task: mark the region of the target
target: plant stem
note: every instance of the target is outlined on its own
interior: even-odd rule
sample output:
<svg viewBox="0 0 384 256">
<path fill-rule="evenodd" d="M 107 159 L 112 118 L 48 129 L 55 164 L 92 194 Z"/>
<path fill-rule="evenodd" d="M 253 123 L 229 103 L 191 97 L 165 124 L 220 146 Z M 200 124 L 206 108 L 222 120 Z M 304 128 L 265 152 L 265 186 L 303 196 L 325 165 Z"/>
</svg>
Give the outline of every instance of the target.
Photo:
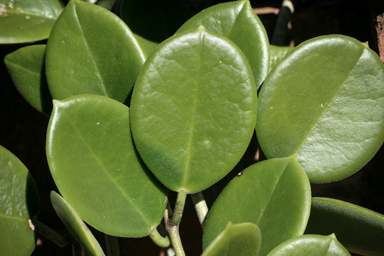
<svg viewBox="0 0 384 256">
<path fill-rule="evenodd" d="M 37 216 L 33 216 L 29 221 L 30 226 L 33 231 L 37 232 L 46 237 L 52 241 L 56 244 L 61 247 L 64 247 L 73 241 L 74 239 L 70 233 L 68 233 L 63 236 L 61 235 L 57 232 L 46 225 L 37 220 Z"/>
<path fill-rule="evenodd" d="M 202 228 L 204 228 L 204 226 L 208 212 L 208 208 L 202 192 L 197 192 L 199 193 L 191 194 L 191 197 L 194 204 L 197 215 L 199 219 L 200 225 L 201 223 Z"/>
<path fill-rule="evenodd" d="M 170 240 L 168 236 L 164 237 L 160 234 L 156 228 L 154 227 L 152 231 L 149 236 L 154 243 L 160 247 L 165 248 L 170 246 L 171 245 Z"/>
<path fill-rule="evenodd" d="M 185 253 L 182 244 L 179 232 L 179 225 L 182 218 L 183 210 L 184 210 L 185 202 L 187 194 L 185 191 L 179 191 L 177 195 L 177 197 L 173 214 L 171 218 L 169 219 L 168 213 L 168 209 L 165 210 L 164 217 L 165 221 L 166 229 L 169 235 L 175 252 L 177 256 L 185 256 Z"/>
<path fill-rule="evenodd" d="M 72 255 L 75 256 L 82 256 L 84 255 L 83 250 L 79 243 L 76 240 L 72 245 Z"/>
<path fill-rule="evenodd" d="M 104 236 L 105 238 L 106 246 L 107 256 L 120 256 L 120 251 L 119 246 L 118 237 L 116 237 L 105 234 Z"/>
</svg>

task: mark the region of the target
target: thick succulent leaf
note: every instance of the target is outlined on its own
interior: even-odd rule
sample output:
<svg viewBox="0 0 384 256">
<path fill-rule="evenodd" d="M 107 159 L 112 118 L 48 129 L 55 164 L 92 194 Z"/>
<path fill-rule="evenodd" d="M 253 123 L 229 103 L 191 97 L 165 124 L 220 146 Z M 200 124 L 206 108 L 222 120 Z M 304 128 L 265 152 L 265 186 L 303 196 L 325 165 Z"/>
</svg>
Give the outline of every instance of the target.
<svg viewBox="0 0 384 256">
<path fill-rule="evenodd" d="M 193 12 L 181 1 L 177 0 L 164 0 L 160 1 L 156 0 L 123 0 L 121 6 L 120 12 L 122 18 L 135 35 L 140 44 L 145 50 L 146 56 L 148 56 L 154 49 L 157 45 L 174 34 L 181 25 L 191 17 L 193 16 Z"/>
<path fill-rule="evenodd" d="M 51 202 L 56 212 L 60 218 L 72 235 L 79 243 L 82 247 L 89 255 L 98 256 L 103 256 L 105 255 L 97 240 L 95 238 L 84 222 L 76 212 L 60 195 L 53 191 L 52 191 L 50 195 Z"/>
<path fill-rule="evenodd" d="M 55 24 L 47 44 L 46 61 L 46 74 L 50 91 L 54 99 L 62 99 L 81 94 L 95 94 L 109 97 L 124 103 L 128 102 L 131 91 L 141 67 L 145 59 L 142 51 L 132 33 L 123 21 L 111 12 L 99 6 L 77 0 L 72 0 L 66 7 Z"/>
<path fill-rule="evenodd" d="M 31 42 L 46 39 L 49 35 L 53 25 L 62 10 L 62 6 L 58 0 L 0 0 L 0 44 L 9 44 Z"/>
<path fill-rule="evenodd" d="M 269 60 L 269 44 L 267 35 L 264 27 L 259 19 L 254 12 L 248 0 L 237 1 L 215 5 L 197 14 L 189 20 L 179 29 L 177 33 L 188 30 L 195 29 L 201 25 L 202 25 L 208 30 L 226 37 L 235 43 L 240 48 L 247 58 L 252 69 L 252 70 L 257 87 L 258 89 L 266 77 L 268 72 Z"/>
<path fill-rule="evenodd" d="M 257 105 L 256 90 L 251 70 L 245 57 L 235 45 L 224 37 L 212 33 L 201 27 L 196 30 L 179 34 L 162 43 L 146 62 L 138 78 L 132 95 L 131 110 L 132 119 L 131 124 L 135 144 L 142 158 L 149 168 L 162 183 L 172 190 L 177 191 L 184 190 L 188 193 L 194 193 L 202 190 L 212 185 L 226 175 L 237 163 L 244 153 L 250 141 L 255 126 Z"/>
<path fill-rule="evenodd" d="M 129 127 L 129 108 L 120 103 L 102 96 L 92 95 L 85 95 L 81 96 L 75 96 L 63 101 L 55 101 L 48 129 L 47 140 L 47 158 L 53 178 L 62 196 L 87 223 L 105 233 L 116 236 L 139 237 L 146 236 L 151 232 L 151 228 L 156 227 L 161 221 L 167 200 L 165 188 L 154 178 L 141 161 L 134 147 Z"/>
<path fill-rule="evenodd" d="M 350 254 L 337 240 L 334 234 L 328 236 L 312 235 L 306 235 L 300 236 L 290 239 L 285 242 L 281 244 L 269 253 L 268 256 L 294 256 L 298 255 L 303 256 L 350 256 Z"/>
<path fill-rule="evenodd" d="M 269 70 L 271 70 L 278 62 L 279 61 L 289 54 L 295 49 L 294 47 L 284 46 L 280 46 L 270 45 L 270 55 Z"/>
<path fill-rule="evenodd" d="M 202 256 L 234 256 L 232 255 L 241 256 L 257 256 L 260 250 L 261 240 L 261 235 L 260 230 L 255 224 L 251 223 L 242 223 L 233 225 L 230 221 L 225 229 L 221 232 L 202 254 Z"/>
<path fill-rule="evenodd" d="M 28 256 L 31 254 L 35 247 L 37 237 L 35 233 L 31 228 L 28 221 L 40 212 L 40 207 L 37 187 L 27 169 L 19 159 L 6 149 L 0 146 L 0 255 L 5 256 L 15 256 L 13 255 Z"/>
<path fill-rule="evenodd" d="M 300 164 L 306 172 L 311 182 L 332 182 L 346 177 L 357 171 L 369 161 L 382 144 L 384 137 L 384 67 L 377 55 L 355 39 L 339 35 L 319 37 L 309 40 L 300 45 L 271 71 L 264 84 L 259 95 L 260 102 L 256 130 L 261 147 L 268 158 L 283 157 L 296 153 Z"/>
<path fill-rule="evenodd" d="M 16 87 L 21 94 L 33 107 L 39 111 L 50 115 L 52 108 L 52 100 L 45 77 L 44 61 L 46 45 L 33 45 L 31 46 L 23 47 L 7 55 L 4 60 L 8 71 Z"/>
<path fill-rule="evenodd" d="M 307 176 L 300 166 L 295 155 L 285 158 L 267 160 L 253 165 L 244 170 L 241 176 L 234 178 L 221 193 L 214 204 L 208 216 L 204 231 L 203 242 L 203 247 L 206 248 L 213 240 L 225 227 L 229 221 L 236 223 L 250 222 L 256 224 L 260 229 L 262 236 L 262 241 L 259 255 L 265 255 L 278 245 L 288 239 L 303 234 L 309 217 L 311 201 L 311 195 L 309 182 Z"/>
<path fill-rule="evenodd" d="M 323 198 L 313 198 L 312 201 L 311 213 L 305 233 L 310 234 L 323 234 L 335 233 L 338 239 L 349 251 L 368 256 L 378 256 L 384 254 L 384 216 L 380 214 L 364 208 L 348 203 L 333 199 Z"/>
</svg>

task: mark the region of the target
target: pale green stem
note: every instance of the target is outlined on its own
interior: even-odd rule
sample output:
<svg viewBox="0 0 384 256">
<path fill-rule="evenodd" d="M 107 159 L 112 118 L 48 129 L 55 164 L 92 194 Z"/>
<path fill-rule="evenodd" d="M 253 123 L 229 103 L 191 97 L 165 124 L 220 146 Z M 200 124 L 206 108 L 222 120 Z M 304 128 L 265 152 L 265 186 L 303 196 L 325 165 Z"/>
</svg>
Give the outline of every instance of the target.
<svg viewBox="0 0 384 256">
<path fill-rule="evenodd" d="M 112 236 L 105 234 L 104 237 L 105 237 L 106 247 L 107 256 L 120 256 L 120 252 L 119 245 L 118 237 Z"/>
<path fill-rule="evenodd" d="M 197 192 L 199 193 L 191 194 L 191 197 L 194 204 L 197 215 L 202 228 L 204 228 L 205 223 L 208 212 L 208 208 L 202 192 Z"/>
<path fill-rule="evenodd" d="M 160 247 L 165 248 L 170 246 L 171 245 L 170 240 L 168 236 L 164 237 L 160 234 L 156 228 L 154 227 L 152 231 L 149 236 L 154 243 Z"/>
<path fill-rule="evenodd" d="M 29 220 L 29 224 L 31 229 L 36 232 L 44 236 L 56 244 L 61 247 L 64 247 L 70 243 L 74 240 L 71 234 L 69 233 L 63 236 L 61 235 L 57 232 L 41 222 L 37 220 L 37 216 L 35 216 Z"/>
</svg>

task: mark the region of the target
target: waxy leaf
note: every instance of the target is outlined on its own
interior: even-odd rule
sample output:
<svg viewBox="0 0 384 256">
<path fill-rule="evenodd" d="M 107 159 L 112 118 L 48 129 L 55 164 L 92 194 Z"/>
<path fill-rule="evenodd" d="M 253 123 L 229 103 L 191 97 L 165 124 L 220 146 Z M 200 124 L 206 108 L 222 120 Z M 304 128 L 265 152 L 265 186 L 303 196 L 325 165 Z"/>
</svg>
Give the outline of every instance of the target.
<svg viewBox="0 0 384 256">
<path fill-rule="evenodd" d="M 121 17 L 135 35 L 136 38 L 145 51 L 145 55 L 148 56 L 154 49 L 157 45 L 174 34 L 181 25 L 191 17 L 193 16 L 193 12 L 181 1 L 177 0 L 164 0 L 160 1 L 156 0 L 123 0 L 121 4 L 121 10 L 120 8 Z"/>
<path fill-rule="evenodd" d="M 294 47 L 284 46 L 280 46 L 270 45 L 270 59 L 269 70 L 270 70 L 282 59 L 289 54 L 295 49 Z"/>
<path fill-rule="evenodd" d="M 283 157 L 296 153 L 300 164 L 306 172 L 311 182 L 329 182 L 339 180 L 348 176 L 357 171 L 369 161 L 380 147 L 384 139 L 384 67 L 376 53 L 367 48 L 354 39 L 344 36 L 335 35 L 319 37 L 304 42 L 272 69 L 263 85 L 259 95 L 260 102 L 256 130 L 261 147 L 268 158 Z"/>
<path fill-rule="evenodd" d="M 261 84 L 267 76 L 269 63 L 269 44 L 267 35 L 264 27 L 259 19 L 254 12 L 248 0 L 244 0 L 240 1 L 235 1 L 227 3 L 218 4 L 207 9 L 197 14 L 185 23 L 176 33 L 194 29 L 202 25 L 208 30 L 226 37 L 235 43 L 240 48 L 247 58 L 251 67 L 257 88 L 259 88 Z"/>
<path fill-rule="evenodd" d="M 104 256 L 104 253 L 98 242 L 93 235 L 86 225 L 80 217 L 68 203 L 59 195 L 55 192 L 51 190 L 50 198 L 53 206 L 56 212 L 60 218 L 72 235 L 79 243 L 85 251 L 91 255 L 98 256 Z"/>
<path fill-rule="evenodd" d="M 188 193 L 196 193 L 212 185 L 226 175 L 237 163 L 244 153 L 251 139 L 256 119 L 257 100 L 256 95 L 256 89 L 251 70 L 245 57 L 235 45 L 225 38 L 207 31 L 203 27 L 193 31 L 178 34 L 159 45 L 156 51 L 147 60 L 138 78 L 133 92 L 131 106 L 131 125 L 136 147 L 147 166 L 163 184 L 172 190 L 179 191 L 184 190 Z"/>
<path fill-rule="evenodd" d="M 5 256 L 12 256 L 17 255 L 24 256 L 29 256 L 35 248 L 37 237 L 35 233 L 30 227 L 29 222 L 31 218 L 39 213 L 40 207 L 37 187 L 27 169 L 19 159 L 6 149 L 0 146 L 0 255 Z"/>
<path fill-rule="evenodd" d="M 340 242 L 350 251 L 358 254 L 370 256 L 378 256 L 384 254 L 384 216 L 380 214 L 356 205 L 333 199 L 323 198 L 313 198 L 312 201 L 311 213 L 305 233 L 310 234 L 325 234 L 334 233 Z"/>
<path fill-rule="evenodd" d="M 50 115 L 52 108 L 52 100 L 45 77 L 44 61 L 46 45 L 33 45 L 31 46 L 23 47 L 7 55 L 4 61 L 12 79 L 14 84 L 21 94 L 33 107 L 39 111 Z"/>
<path fill-rule="evenodd" d="M 0 44 L 10 44 L 31 42 L 46 39 L 49 35 L 53 25 L 62 10 L 62 7 L 59 0 L 0 0 Z"/>
<path fill-rule="evenodd" d="M 225 229 L 221 232 L 202 254 L 202 256 L 230 256 L 234 255 L 239 256 L 257 256 L 259 252 L 261 243 L 261 235 L 260 230 L 255 224 L 251 223 L 242 223 L 233 225 L 230 221 Z"/>
<path fill-rule="evenodd" d="M 281 244 L 269 253 L 268 256 L 294 256 L 298 255 L 303 256 L 350 256 L 350 254 L 337 240 L 334 234 L 328 236 L 312 235 L 305 235 L 296 237 L 289 240 Z"/>
<path fill-rule="evenodd" d="M 250 222 L 256 224 L 260 229 L 262 237 L 261 249 L 259 255 L 264 256 L 275 247 L 286 240 L 299 235 L 303 234 L 309 217 L 311 197 L 310 185 L 307 176 L 300 166 L 294 155 L 286 158 L 273 159 L 260 162 L 253 165 L 244 170 L 241 176 L 234 178 L 221 193 L 214 204 L 209 214 L 204 228 L 203 247 L 206 248 L 213 240 L 225 227 L 229 221 L 236 223 Z"/>
<path fill-rule="evenodd" d="M 47 158 L 53 178 L 61 194 L 85 222 L 103 232 L 115 236 L 140 237 L 148 235 L 153 227 L 157 226 L 161 221 L 167 201 L 165 188 L 154 178 L 141 161 L 134 147 L 129 127 L 129 108 L 114 100 L 101 96 L 93 95 L 74 96 L 64 101 L 55 101 L 47 133 Z"/>
<path fill-rule="evenodd" d="M 129 102 L 129 96 L 141 67 L 145 59 L 142 51 L 132 33 L 123 21 L 111 12 L 99 6 L 77 0 L 72 0 L 66 7 L 55 24 L 47 44 L 46 61 L 46 74 L 50 91 L 54 99 L 62 99 L 81 94 L 93 94 L 106 96 L 124 103 Z"/>
</svg>

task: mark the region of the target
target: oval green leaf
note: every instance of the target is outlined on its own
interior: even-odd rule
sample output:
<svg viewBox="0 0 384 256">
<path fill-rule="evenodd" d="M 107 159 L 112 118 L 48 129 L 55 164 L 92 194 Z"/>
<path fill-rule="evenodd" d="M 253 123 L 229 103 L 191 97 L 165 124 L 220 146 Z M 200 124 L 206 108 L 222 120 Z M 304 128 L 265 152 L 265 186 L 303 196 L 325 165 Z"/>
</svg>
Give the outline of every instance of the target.
<svg viewBox="0 0 384 256">
<path fill-rule="evenodd" d="M 123 0 L 120 9 L 121 17 L 135 35 L 136 38 L 140 44 L 145 50 L 145 55 L 148 56 L 155 48 L 155 47 L 166 39 L 172 36 L 183 23 L 193 16 L 193 12 L 181 1 L 177 0 L 164 0 L 160 1 L 156 0 Z"/>
<path fill-rule="evenodd" d="M 30 226 L 29 221 L 32 217 L 38 214 L 40 210 L 39 198 L 36 185 L 27 169 L 19 159 L 5 148 L 0 146 L 0 254 L 3 256 L 15 256 L 13 255 L 30 256 L 35 247 L 37 236 Z"/>
<path fill-rule="evenodd" d="M 294 47 L 284 46 L 280 46 L 270 45 L 270 59 L 269 70 L 270 70 L 282 59 L 289 54 L 295 49 Z"/>
<path fill-rule="evenodd" d="M 46 114 L 50 115 L 52 108 L 52 98 L 49 91 L 45 76 L 44 61 L 46 45 L 33 45 L 31 46 L 23 47 L 7 55 L 4 60 L 5 64 L 14 84 L 23 97 L 37 110 Z"/>
<path fill-rule="evenodd" d="M 311 213 L 305 233 L 310 234 L 319 234 L 323 235 L 328 233 L 335 233 L 338 239 L 349 251 L 363 255 L 372 256 L 384 255 L 384 216 L 380 214 L 359 206 L 333 199 L 325 198 L 313 198 L 312 201 Z"/>
<path fill-rule="evenodd" d="M 97 240 L 95 238 L 91 232 L 83 221 L 73 208 L 59 195 L 55 192 L 51 190 L 50 198 L 53 206 L 57 214 L 65 225 L 72 235 L 79 243 L 86 252 L 91 255 L 96 256 L 103 256 L 105 255 Z"/>
<path fill-rule="evenodd" d="M 129 127 L 129 108 L 114 100 L 102 96 L 90 95 L 83 96 L 76 96 L 63 101 L 55 101 L 47 133 L 47 158 L 53 178 L 60 192 L 65 199 L 88 224 L 105 233 L 116 236 L 133 237 L 142 237 L 148 235 L 153 227 L 157 227 L 161 220 L 166 206 L 166 189 L 154 178 L 141 161 L 134 147 Z"/>
<path fill-rule="evenodd" d="M 258 118 L 256 128 L 257 135 L 263 151 L 268 158 L 283 157 L 296 153 L 300 164 L 306 172 L 311 182 L 321 183 L 339 180 L 356 172 L 370 160 L 381 145 L 384 139 L 384 67 L 377 55 L 372 51 L 356 40 L 345 36 L 334 35 L 320 37 L 306 41 L 276 66 L 272 69 L 261 90 L 259 96 L 260 104 L 258 110 Z"/>
<path fill-rule="evenodd" d="M 244 170 L 242 175 L 233 179 L 221 193 L 214 204 L 208 216 L 204 231 L 203 242 L 203 247 L 206 248 L 213 240 L 225 227 L 229 221 L 236 223 L 250 222 L 256 224 L 260 229 L 262 236 L 262 241 L 259 255 L 264 256 L 275 247 L 286 240 L 299 235 L 303 234 L 309 217 L 311 201 L 311 196 L 310 185 L 307 176 L 300 166 L 295 156 L 284 158 L 267 160 L 253 165 Z"/>
<path fill-rule="evenodd" d="M 48 84 L 53 98 L 61 100 L 78 94 L 93 94 L 106 96 L 124 103 L 129 101 L 130 94 L 138 74 L 145 60 L 143 53 L 132 33 L 123 21 L 111 12 L 99 6 L 77 0 L 72 0 L 66 7 L 55 24 L 47 44 L 46 63 L 46 72 Z"/>
<path fill-rule="evenodd" d="M 202 256 L 234 256 L 232 255 L 241 256 L 257 256 L 260 250 L 261 242 L 261 235 L 260 230 L 255 224 L 251 223 L 242 223 L 233 225 L 230 221 L 225 229 L 221 232 L 202 254 Z"/>
<path fill-rule="evenodd" d="M 57 18 L 62 10 L 62 6 L 58 0 L 20 0 L 14 1 L 4 0 L 0 0 L 0 44 L 10 44 L 31 42 L 46 39 L 49 35 L 52 28 Z"/>
<path fill-rule="evenodd" d="M 350 254 L 337 240 L 334 234 L 329 236 L 311 235 L 306 235 L 300 236 L 290 239 L 283 243 L 278 246 L 267 255 L 269 256 L 294 256 L 298 255 L 303 256 L 350 256 Z"/>
<path fill-rule="evenodd" d="M 240 1 L 235 1 L 227 3 L 218 4 L 207 9 L 197 14 L 186 22 L 176 33 L 194 29 L 202 25 L 208 30 L 226 37 L 235 43 L 242 51 L 247 58 L 252 70 L 257 88 L 259 88 L 266 77 L 268 72 L 269 60 L 269 45 L 268 38 L 264 26 L 254 12 L 248 0 L 244 0 Z"/>
<path fill-rule="evenodd" d="M 172 190 L 179 191 L 183 190 L 189 193 L 196 193 L 212 185 L 226 175 L 237 163 L 244 153 L 251 139 L 256 119 L 257 100 L 256 95 L 256 89 L 250 68 L 243 54 L 234 44 L 225 38 L 207 31 L 203 27 L 193 31 L 179 34 L 162 43 L 146 62 L 138 78 L 133 92 L 131 106 L 131 125 L 136 147 L 147 166 L 163 184 Z"/>
</svg>

